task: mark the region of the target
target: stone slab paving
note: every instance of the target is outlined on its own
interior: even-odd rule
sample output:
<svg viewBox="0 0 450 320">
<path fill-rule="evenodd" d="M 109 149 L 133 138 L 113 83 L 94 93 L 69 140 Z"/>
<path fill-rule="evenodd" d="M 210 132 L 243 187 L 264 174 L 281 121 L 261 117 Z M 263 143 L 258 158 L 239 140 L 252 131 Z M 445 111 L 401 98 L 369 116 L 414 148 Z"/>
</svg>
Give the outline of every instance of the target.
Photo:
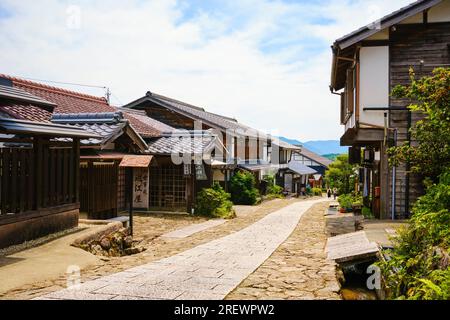
<svg viewBox="0 0 450 320">
<path fill-rule="evenodd" d="M 324 200 L 320 199 L 294 203 L 270 214 L 244 229 L 224 237 L 208 242 L 176 255 L 151 263 L 136 267 L 75 286 L 48 294 L 36 299 L 90 299 L 162 299 L 217 300 L 222 299 L 260 266 L 275 251 L 277 247 L 287 239 L 297 225 L 300 218 L 311 206 Z"/>
<path fill-rule="evenodd" d="M 167 233 L 161 236 L 164 238 L 166 238 L 181 239 L 186 238 L 192 235 L 214 227 L 222 224 L 226 222 L 226 220 L 222 219 L 215 219 L 213 220 L 207 221 L 203 223 L 196 224 L 188 226 L 184 228 Z"/>
<path fill-rule="evenodd" d="M 264 300 L 269 299 L 298 300 L 323 299 L 330 300 L 339 300 L 340 285 L 337 276 L 336 262 L 327 259 L 324 250 L 327 239 L 327 234 L 325 228 L 325 218 L 323 213 L 327 203 L 322 203 L 315 206 L 303 215 L 295 230 L 257 270 L 248 277 L 226 297 L 226 300 Z"/>
<path fill-rule="evenodd" d="M 334 260 L 339 263 L 375 256 L 379 250 L 377 243 L 369 241 L 364 230 L 359 232 L 351 233 L 334 237 L 328 239 L 326 247 L 326 251 L 328 255 L 328 259 Z"/>
</svg>

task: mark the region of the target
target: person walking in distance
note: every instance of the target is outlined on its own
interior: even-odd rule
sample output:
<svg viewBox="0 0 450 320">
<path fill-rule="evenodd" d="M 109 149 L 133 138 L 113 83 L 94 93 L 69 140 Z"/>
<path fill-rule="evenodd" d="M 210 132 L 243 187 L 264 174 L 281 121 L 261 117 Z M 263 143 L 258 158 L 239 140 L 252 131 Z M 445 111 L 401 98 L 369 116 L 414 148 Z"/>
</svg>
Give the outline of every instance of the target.
<svg viewBox="0 0 450 320">
<path fill-rule="evenodd" d="M 330 199 L 332 194 L 331 188 L 328 188 L 327 191 L 327 195 L 328 199 Z"/>
<path fill-rule="evenodd" d="M 337 197 L 337 188 L 334 188 L 333 191 L 333 195 L 335 201 Z"/>
</svg>

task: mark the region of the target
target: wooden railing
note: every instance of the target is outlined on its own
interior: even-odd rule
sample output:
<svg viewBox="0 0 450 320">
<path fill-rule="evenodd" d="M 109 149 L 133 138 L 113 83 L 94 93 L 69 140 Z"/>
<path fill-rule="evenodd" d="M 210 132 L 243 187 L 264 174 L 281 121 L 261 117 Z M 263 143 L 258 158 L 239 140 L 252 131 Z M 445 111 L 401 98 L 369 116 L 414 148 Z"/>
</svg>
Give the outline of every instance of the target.
<svg viewBox="0 0 450 320">
<path fill-rule="evenodd" d="M 40 210 L 78 202 L 79 166 L 79 152 L 77 148 L 59 146 L 55 147 L 47 141 L 37 140 L 32 148 L 0 148 L 0 219 L 5 216 L 18 215 L 22 213 Z"/>
</svg>

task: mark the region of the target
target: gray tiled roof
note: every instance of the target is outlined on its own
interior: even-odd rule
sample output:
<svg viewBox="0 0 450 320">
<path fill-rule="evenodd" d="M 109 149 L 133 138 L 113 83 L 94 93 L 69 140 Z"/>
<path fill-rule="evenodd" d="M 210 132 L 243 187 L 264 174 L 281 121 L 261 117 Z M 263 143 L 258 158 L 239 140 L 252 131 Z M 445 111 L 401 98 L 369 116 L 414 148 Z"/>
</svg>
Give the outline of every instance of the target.
<svg viewBox="0 0 450 320">
<path fill-rule="evenodd" d="M 267 136 L 266 134 L 241 123 L 236 120 L 236 119 L 213 113 L 207 111 L 203 108 L 196 106 L 158 94 L 149 92 L 145 96 L 123 107 L 128 108 L 133 108 L 138 105 L 147 100 L 158 104 L 192 118 L 200 120 L 213 127 L 223 130 L 234 130 L 234 133 L 240 135 L 244 135 L 252 137 L 256 137 L 258 134 L 261 138 Z"/>
<path fill-rule="evenodd" d="M 329 166 L 333 161 L 330 160 L 324 157 L 319 155 L 308 149 L 302 146 L 300 154 L 326 167 L 330 167 Z"/>
<path fill-rule="evenodd" d="M 65 124 L 72 127 L 84 129 L 85 131 L 96 134 L 101 138 L 96 138 L 84 139 L 80 141 L 81 144 L 86 146 L 101 145 L 117 135 L 121 134 L 122 129 L 128 124 L 124 121 L 121 113 L 81 113 L 77 114 L 54 114 L 51 122 Z"/>
<path fill-rule="evenodd" d="M 205 109 L 198 107 L 176 100 L 160 95 L 156 94 L 152 94 L 152 98 L 154 98 L 172 106 L 178 109 L 191 114 L 196 117 L 213 123 L 225 129 L 242 129 L 241 125 L 234 119 L 208 112 Z"/>
<path fill-rule="evenodd" d="M 244 169 L 251 171 L 257 171 L 267 169 L 278 169 L 278 167 L 264 160 L 259 159 L 256 159 L 252 160 L 246 160 L 248 161 L 242 160 L 238 160 L 238 166 Z"/>
<path fill-rule="evenodd" d="M 301 150 L 302 148 L 303 147 L 293 145 L 293 144 L 288 143 L 278 138 L 272 138 L 272 144 L 278 145 L 279 147 L 290 150 Z"/>
<path fill-rule="evenodd" d="M 295 172 L 301 175 L 305 175 L 316 174 L 317 172 L 317 171 L 299 162 L 295 161 L 291 161 L 290 163 L 289 161 L 288 167 L 290 170 Z"/>
<path fill-rule="evenodd" d="M 155 139 L 147 143 L 149 147 L 148 151 L 152 154 L 162 154 L 166 155 L 174 153 L 202 154 L 206 152 L 210 152 L 215 146 L 218 141 L 217 137 L 213 135 L 209 134 L 195 135 L 181 135 L 173 134 L 175 135 L 166 136 Z"/>
<path fill-rule="evenodd" d="M 130 116 L 155 129 L 162 133 L 170 133 L 175 131 L 178 130 L 166 124 L 156 120 L 148 116 L 144 110 L 139 110 L 124 108 L 120 108 L 121 111 Z"/>
<path fill-rule="evenodd" d="M 79 128 L 74 128 L 73 126 L 32 121 L 21 120 L 13 119 L 8 119 L 0 118 L 0 129 L 1 133 L 14 134 L 47 135 L 54 137 L 65 137 L 59 139 L 85 138 L 94 139 L 93 137 L 97 137 L 97 134 L 91 132 L 87 132 Z"/>
</svg>

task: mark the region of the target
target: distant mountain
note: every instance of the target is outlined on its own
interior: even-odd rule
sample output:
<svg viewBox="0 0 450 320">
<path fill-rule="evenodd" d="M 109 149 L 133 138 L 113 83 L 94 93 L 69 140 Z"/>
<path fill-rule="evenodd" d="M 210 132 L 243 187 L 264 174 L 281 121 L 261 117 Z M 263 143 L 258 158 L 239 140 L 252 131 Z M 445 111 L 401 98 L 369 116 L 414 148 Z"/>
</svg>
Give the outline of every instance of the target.
<svg viewBox="0 0 450 320">
<path fill-rule="evenodd" d="M 295 145 L 302 145 L 303 143 L 298 140 L 286 138 L 287 137 L 277 137 L 281 140 L 290 144 Z"/>
<path fill-rule="evenodd" d="M 336 140 L 324 140 L 303 142 L 303 143 L 295 139 L 291 139 L 283 137 L 278 137 L 282 140 L 288 143 L 296 145 L 301 145 L 310 150 L 320 155 L 343 154 L 348 152 L 348 147 L 340 147 L 340 141 Z"/>
<path fill-rule="evenodd" d="M 340 145 L 340 141 L 336 140 L 330 140 L 326 141 L 311 141 L 303 143 L 303 146 L 311 150 L 312 151 L 321 155 L 332 154 L 340 154 L 347 153 L 348 151 L 348 147 L 341 147 Z"/>
</svg>

